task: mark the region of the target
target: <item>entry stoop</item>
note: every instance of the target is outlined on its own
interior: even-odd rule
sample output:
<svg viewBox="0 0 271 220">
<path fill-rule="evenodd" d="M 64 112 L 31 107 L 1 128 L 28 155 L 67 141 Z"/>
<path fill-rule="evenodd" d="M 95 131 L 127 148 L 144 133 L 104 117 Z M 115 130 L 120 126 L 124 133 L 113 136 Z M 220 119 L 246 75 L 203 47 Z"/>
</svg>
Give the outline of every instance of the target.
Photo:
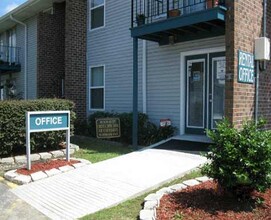
<svg viewBox="0 0 271 220">
<path fill-rule="evenodd" d="M 207 136 L 199 135 L 184 135 L 180 136 L 177 136 L 173 137 L 165 143 L 161 143 L 161 144 L 154 147 L 156 149 L 161 149 L 179 151 L 187 153 L 197 154 L 200 155 L 205 153 L 208 152 L 209 147 L 212 143 L 212 142 Z"/>
</svg>

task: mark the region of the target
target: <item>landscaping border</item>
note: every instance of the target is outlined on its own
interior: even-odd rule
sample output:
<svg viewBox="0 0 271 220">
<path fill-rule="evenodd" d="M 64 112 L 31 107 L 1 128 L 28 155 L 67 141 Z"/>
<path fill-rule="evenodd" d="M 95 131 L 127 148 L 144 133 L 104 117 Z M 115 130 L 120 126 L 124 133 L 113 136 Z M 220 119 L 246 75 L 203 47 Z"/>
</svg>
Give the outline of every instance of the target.
<svg viewBox="0 0 271 220">
<path fill-rule="evenodd" d="M 80 161 L 80 163 L 76 163 L 71 165 L 62 166 L 57 168 L 50 169 L 52 170 L 40 171 L 36 172 L 29 175 L 23 175 L 16 172 L 17 170 L 18 169 L 8 171 L 4 174 L 4 178 L 9 181 L 19 185 L 29 184 L 29 183 L 38 181 L 49 177 L 70 171 L 75 169 L 80 168 L 86 165 L 90 165 L 92 163 L 89 161 L 84 159 L 72 158 L 70 159 Z M 56 160 L 58 159 L 53 159 Z"/>
<path fill-rule="evenodd" d="M 155 220 L 156 218 L 156 210 L 159 206 L 160 204 L 160 200 L 164 195 L 172 193 L 180 190 L 185 189 L 188 187 L 195 186 L 207 181 L 212 180 L 213 179 L 206 177 L 208 176 L 202 176 L 204 177 L 199 177 L 197 178 L 184 181 L 182 183 L 173 185 L 168 187 L 165 187 L 159 190 L 155 193 L 151 193 L 146 198 L 145 196 L 143 209 L 140 211 L 139 215 L 139 219 L 142 220 Z"/>
</svg>

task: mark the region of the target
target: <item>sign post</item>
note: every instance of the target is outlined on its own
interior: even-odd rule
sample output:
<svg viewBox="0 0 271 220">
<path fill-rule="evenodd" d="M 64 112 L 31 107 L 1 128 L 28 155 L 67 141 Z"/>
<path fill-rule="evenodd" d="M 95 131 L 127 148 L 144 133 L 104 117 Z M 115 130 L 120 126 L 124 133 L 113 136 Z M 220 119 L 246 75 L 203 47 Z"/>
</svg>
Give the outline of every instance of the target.
<svg viewBox="0 0 271 220">
<path fill-rule="evenodd" d="M 42 112 L 26 112 L 26 142 L 27 164 L 27 169 L 30 170 L 31 168 L 31 163 L 30 156 L 31 152 L 30 143 L 30 134 L 35 132 L 56 131 L 66 131 L 66 160 L 69 161 L 70 159 L 70 111 L 44 111 Z"/>
</svg>

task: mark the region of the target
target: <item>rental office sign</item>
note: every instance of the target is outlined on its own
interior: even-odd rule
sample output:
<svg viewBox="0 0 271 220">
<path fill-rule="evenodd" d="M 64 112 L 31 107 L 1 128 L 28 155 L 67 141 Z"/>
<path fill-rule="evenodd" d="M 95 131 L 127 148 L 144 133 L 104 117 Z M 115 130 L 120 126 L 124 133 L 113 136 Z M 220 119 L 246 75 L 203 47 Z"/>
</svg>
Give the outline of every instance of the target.
<svg viewBox="0 0 271 220">
<path fill-rule="evenodd" d="M 70 111 L 44 111 L 42 112 L 26 112 L 26 137 L 27 169 L 29 170 L 31 169 L 30 150 L 31 149 L 30 142 L 30 134 L 36 132 L 57 131 L 66 131 L 66 160 L 69 161 L 70 159 Z"/>
<path fill-rule="evenodd" d="M 238 82 L 241 83 L 253 84 L 254 82 L 255 71 L 254 64 L 254 55 L 250 53 L 249 53 L 239 50 L 238 53 Z"/>
</svg>

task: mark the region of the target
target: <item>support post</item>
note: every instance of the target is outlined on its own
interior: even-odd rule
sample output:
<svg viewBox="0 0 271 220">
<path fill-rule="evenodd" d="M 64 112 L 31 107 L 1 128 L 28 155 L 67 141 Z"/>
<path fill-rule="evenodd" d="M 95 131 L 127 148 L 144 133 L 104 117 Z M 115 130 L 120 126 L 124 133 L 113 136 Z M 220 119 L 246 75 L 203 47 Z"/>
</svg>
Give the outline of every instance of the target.
<svg viewBox="0 0 271 220">
<path fill-rule="evenodd" d="M 138 148 L 138 39 L 139 38 L 135 37 L 133 39 L 133 146 L 134 150 L 137 150 Z"/>
<path fill-rule="evenodd" d="M 26 112 L 25 116 L 26 115 L 25 119 L 26 117 L 26 147 L 27 163 L 27 170 L 31 170 L 31 157 L 30 159 L 31 155 L 30 150 L 31 149 L 30 142 L 30 127 L 29 114 Z"/>
</svg>

